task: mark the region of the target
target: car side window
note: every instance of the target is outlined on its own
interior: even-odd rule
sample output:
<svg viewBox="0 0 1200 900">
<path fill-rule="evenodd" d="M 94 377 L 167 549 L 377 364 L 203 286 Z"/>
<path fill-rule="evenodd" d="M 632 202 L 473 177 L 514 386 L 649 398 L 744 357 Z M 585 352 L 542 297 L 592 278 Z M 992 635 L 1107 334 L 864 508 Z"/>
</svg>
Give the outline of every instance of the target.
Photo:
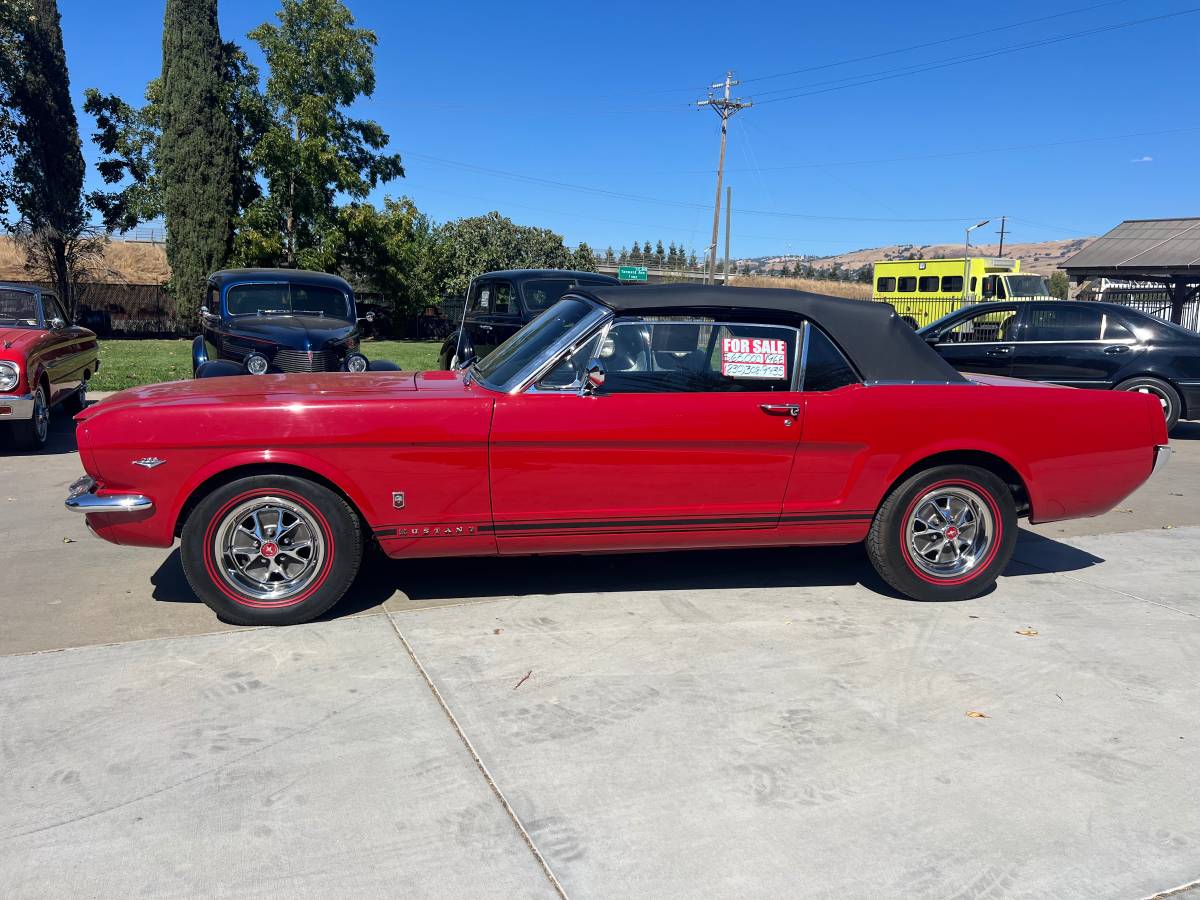
<svg viewBox="0 0 1200 900">
<path fill-rule="evenodd" d="M 494 282 L 494 293 L 492 314 L 497 315 L 519 315 L 520 310 L 517 301 L 515 288 L 510 282 Z"/>
<path fill-rule="evenodd" d="M 1102 322 L 1101 340 L 1119 342 L 1136 342 L 1137 338 L 1129 328 L 1121 321 L 1111 314 L 1105 313 Z"/>
<path fill-rule="evenodd" d="M 43 306 L 43 310 L 47 326 L 55 318 L 61 319 L 65 325 L 69 323 L 61 305 L 55 295 L 49 294 L 42 294 Z"/>
<path fill-rule="evenodd" d="M 488 281 L 479 281 L 472 284 L 471 293 L 468 299 L 468 312 L 472 314 L 490 314 L 492 310 L 492 283 Z"/>
<path fill-rule="evenodd" d="M 803 369 L 800 389 L 806 392 L 820 392 L 831 391 L 850 384 L 859 383 L 860 379 L 854 369 L 840 350 L 826 334 L 816 326 L 809 323 L 803 362 Z"/>
<path fill-rule="evenodd" d="M 1014 340 L 1017 308 L 1013 307 L 993 309 L 970 316 L 942 331 L 938 336 L 938 343 L 947 344 L 1009 341 Z"/>
<path fill-rule="evenodd" d="M 1102 339 L 1105 315 L 1101 309 L 1089 309 L 1072 306 L 1047 306 L 1030 307 L 1026 313 L 1026 318 L 1021 337 L 1021 341 L 1036 342 L 1096 341 Z"/>
<path fill-rule="evenodd" d="M 621 321 L 611 327 L 596 353 L 607 370 L 603 393 L 744 392 L 782 392 L 791 390 L 800 331 L 793 327 L 698 321 Z"/>
</svg>

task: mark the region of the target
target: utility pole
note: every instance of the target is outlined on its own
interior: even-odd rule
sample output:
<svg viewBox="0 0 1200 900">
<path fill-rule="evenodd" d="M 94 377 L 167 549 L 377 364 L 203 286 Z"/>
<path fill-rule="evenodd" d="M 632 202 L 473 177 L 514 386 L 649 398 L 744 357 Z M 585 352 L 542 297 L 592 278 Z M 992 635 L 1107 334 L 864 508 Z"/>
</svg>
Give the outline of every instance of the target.
<svg viewBox="0 0 1200 900">
<path fill-rule="evenodd" d="M 726 203 L 725 242 L 724 265 L 724 273 L 723 286 L 728 286 L 730 273 L 730 232 L 731 210 L 731 187 L 726 186 Z"/>
<path fill-rule="evenodd" d="M 999 238 L 1000 236 L 999 245 L 998 256 L 1003 257 L 1004 242 L 1006 231 L 1006 222 L 1007 216 L 1001 216 L 1001 227 L 999 231 Z"/>
<path fill-rule="evenodd" d="M 709 283 L 715 283 L 717 248 L 719 233 L 721 193 L 727 134 L 727 123 L 729 118 L 738 111 L 753 105 L 751 101 L 730 97 L 730 89 L 741 83 L 734 80 L 732 71 L 727 71 L 724 82 L 711 84 L 707 99 L 696 102 L 697 108 L 707 106 L 713 109 L 721 118 L 721 135 L 720 150 L 714 206 L 714 215 L 711 242 L 709 248 Z M 723 88 L 723 96 L 715 96 L 711 91 Z"/>
</svg>

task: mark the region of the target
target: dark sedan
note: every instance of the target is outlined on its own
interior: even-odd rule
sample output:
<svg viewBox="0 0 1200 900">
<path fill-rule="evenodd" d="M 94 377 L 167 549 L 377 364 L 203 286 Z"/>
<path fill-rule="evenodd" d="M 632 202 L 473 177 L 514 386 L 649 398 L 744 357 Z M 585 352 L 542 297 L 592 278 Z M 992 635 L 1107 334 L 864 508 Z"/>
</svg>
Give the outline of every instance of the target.
<svg viewBox="0 0 1200 900">
<path fill-rule="evenodd" d="M 1015 377 L 1070 386 L 1140 392 L 1154 395 L 1161 403 L 1169 429 L 1180 419 L 1200 419 L 1200 334 L 1122 305 L 1089 301 L 1000 302 L 976 304 L 948 315 L 918 332 L 958 371 Z"/>
<path fill-rule="evenodd" d="M 193 372 L 198 377 L 277 372 L 364 371 L 394 366 L 377 362 L 371 365 L 359 351 L 361 336 L 353 291 L 348 283 L 339 277 L 319 272 L 277 269 L 244 269 L 219 271 L 209 276 L 206 303 L 200 310 L 201 334 L 193 342 Z"/>
</svg>

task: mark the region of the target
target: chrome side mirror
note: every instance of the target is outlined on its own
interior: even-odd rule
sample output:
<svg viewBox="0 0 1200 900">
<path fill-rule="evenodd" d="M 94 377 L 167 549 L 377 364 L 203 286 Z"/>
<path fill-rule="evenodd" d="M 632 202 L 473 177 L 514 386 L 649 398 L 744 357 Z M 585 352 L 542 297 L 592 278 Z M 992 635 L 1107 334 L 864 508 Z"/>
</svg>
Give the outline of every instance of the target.
<svg viewBox="0 0 1200 900">
<path fill-rule="evenodd" d="M 64 328 L 66 324 L 62 318 L 55 317 L 49 322 L 51 330 L 60 330 Z"/>
<path fill-rule="evenodd" d="M 603 387 L 606 379 L 606 370 L 603 362 L 598 358 L 591 358 L 586 366 L 582 391 L 584 395 L 593 395 Z"/>
<path fill-rule="evenodd" d="M 207 318 L 209 314 L 209 310 L 206 305 L 202 305 L 199 309 L 198 313 L 199 317 L 202 321 Z"/>
</svg>

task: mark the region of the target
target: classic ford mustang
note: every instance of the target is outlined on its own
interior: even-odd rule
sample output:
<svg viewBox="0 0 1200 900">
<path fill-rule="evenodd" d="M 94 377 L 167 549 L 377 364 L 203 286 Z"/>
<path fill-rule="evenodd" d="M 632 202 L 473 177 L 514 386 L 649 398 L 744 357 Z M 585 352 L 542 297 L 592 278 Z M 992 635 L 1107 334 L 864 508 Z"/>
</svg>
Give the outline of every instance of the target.
<svg viewBox="0 0 1200 900">
<path fill-rule="evenodd" d="M 74 485 L 66 506 L 85 513 L 95 534 L 116 543 L 167 548 L 180 536 L 185 573 L 198 595 L 226 620 L 249 625 L 308 621 L 334 605 L 354 579 L 365 541 L 374 541 L 392 558 L 864 543 L 879 574 L 901 593 L 927 600 L 964 599 L 986 591 L 1010 561 L 1021 515 L 1035 522 L 1103 514 L 1138 487 L 1169 457 L 1164 419 L 1155 398 L 1135 393 L 1101 393 L 957 373 L 887 306 L 784 290 L 666 286 L 577 288 L 480 362 L 459 372 L 271 375 L 165 384 L 124 391 L 80 414 L 77 438 L 87 475 Z"/>
</svg>

